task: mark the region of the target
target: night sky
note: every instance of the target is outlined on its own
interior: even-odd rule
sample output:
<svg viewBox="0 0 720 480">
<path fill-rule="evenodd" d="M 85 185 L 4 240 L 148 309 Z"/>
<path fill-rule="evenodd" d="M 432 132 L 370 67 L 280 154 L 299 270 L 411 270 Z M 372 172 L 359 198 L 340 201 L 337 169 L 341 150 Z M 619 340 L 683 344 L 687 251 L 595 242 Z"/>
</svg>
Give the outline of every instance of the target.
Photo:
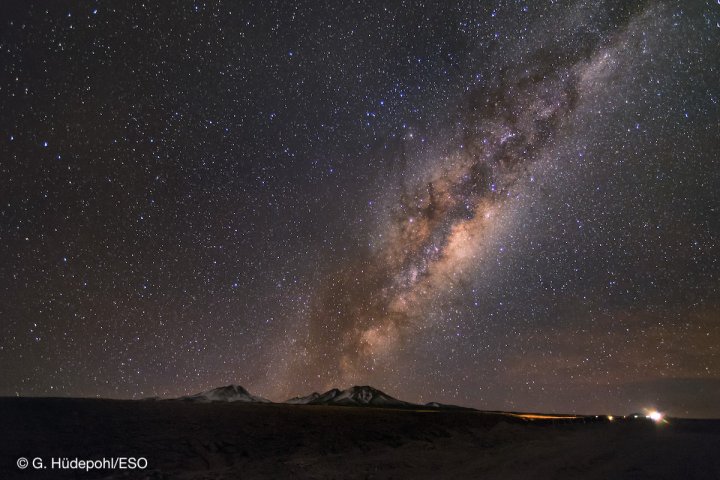
<svg viewBox="0 0 720 480">
<path fill-rule="evenodd" d="M 366 383 L 409 402 L 441 401 L 485 409 L 624 414 L 652 407 L 680 416 L 720 416 L 720 1 L 663 2 L 587 1 L 366 2 L 18 1 L 3 2 L 0 41 L 0 395 L 136 397 L 179 396 L 234 382 L 273 400 Z"/>
</svg>

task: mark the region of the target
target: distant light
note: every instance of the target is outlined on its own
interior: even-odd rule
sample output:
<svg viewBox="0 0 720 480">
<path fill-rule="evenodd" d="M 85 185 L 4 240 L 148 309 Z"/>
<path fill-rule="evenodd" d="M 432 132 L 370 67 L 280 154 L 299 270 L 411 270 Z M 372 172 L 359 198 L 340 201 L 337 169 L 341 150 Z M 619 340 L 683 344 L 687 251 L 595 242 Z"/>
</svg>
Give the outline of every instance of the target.
<svg viewBox="0 0 720 480">
<path fill-rule="evenodd" d="M 651 411 L 647 414 L 647 417 L 657 423 L 663 420 L 663 414 L 655 410 Z"/>
<path fill-rule="evenodd" d="M 609 421 L 613 421 L 614 420 L 614 416 L 610 415 L 608 415 L 607 418 Z"/>
</svg>

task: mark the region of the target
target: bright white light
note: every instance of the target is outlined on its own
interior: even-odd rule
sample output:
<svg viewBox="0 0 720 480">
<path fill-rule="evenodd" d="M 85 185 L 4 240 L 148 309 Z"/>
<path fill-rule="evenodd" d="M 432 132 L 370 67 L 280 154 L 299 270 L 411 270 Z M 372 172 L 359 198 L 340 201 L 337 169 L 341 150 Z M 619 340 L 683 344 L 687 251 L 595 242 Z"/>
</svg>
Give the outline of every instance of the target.
<svg viewBox="0 0 720 480">
<path fill-rule="evenodd" d="M 663 414 L 657 411 L 652 411 L 648 413 L 647 417 L 655 422 L 661 422 L 663 418 Z"/>
</svg>

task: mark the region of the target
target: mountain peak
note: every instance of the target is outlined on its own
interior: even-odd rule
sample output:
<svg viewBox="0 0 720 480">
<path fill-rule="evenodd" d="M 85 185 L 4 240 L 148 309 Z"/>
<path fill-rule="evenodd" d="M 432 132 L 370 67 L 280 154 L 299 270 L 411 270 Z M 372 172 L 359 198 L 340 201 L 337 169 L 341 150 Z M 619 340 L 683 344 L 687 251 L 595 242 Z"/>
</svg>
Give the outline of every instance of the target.
<svg viewBox="0 0 720 480">
<path fill-rule="evenodd" d="M 340 404 L 379 406 L 407 406 L 411 404 L 397 399 L 373 387 L 366 385 L 361 386 L 353 386 L 341 392 L 335 398 L 335 403 Z"/>
<path fill-rule="evenodd" d="M 225 392 L 229 394 L 242 394 L 249 395 L 249 392 L 245 388 L 240 385 L 231 384 L 224 386 L 216 388 L 211 391 L 220 392 Z"/>
<path fill-rule="evenodd" d="M 270 401 L 264 398 L 250 394 L 245 388 L 239 385 L 231 384 L 188 396 L 181 397 L 182 400 L 198 402 L 234 402 L 257 403 L 270 403 Z"/>
<path fill-rule="evenodd" d="M 354 386 L 344 390 L 340 390 L 335 388 L 321 394 L 316 393 L 303 397 L 295 397 L 285 402 L 292 404 L 322 405 L 363 406 L 377 406 L 400 407 L 411 406 L 412 404 L 396 399 L 377 389 L 370 386 L 365 385 L 361 386 Z"/>
</svg>

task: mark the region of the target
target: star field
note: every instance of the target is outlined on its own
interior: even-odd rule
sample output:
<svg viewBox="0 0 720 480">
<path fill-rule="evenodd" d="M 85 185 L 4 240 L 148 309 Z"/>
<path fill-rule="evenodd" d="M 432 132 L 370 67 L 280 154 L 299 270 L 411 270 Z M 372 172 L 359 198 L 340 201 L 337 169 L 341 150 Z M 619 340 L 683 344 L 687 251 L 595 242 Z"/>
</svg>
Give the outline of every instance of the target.
<svg viewBox="0 0 720 480">
<path fill-rule="evenodd" d="M 680 416 L 720 416 L 720 71 L 720 2 L 633 2 L 563 2 L 277 2 L 11 2 L 3 8 L 0 49 L 0 395 L 96 396 L 126 398 L 182 395 L 234 382 L 275 401 L 334 387 L 369 384 L 407 401 L 438 401 L 488 409 L 621 414 L 653 407 Z"/>
</svg>

